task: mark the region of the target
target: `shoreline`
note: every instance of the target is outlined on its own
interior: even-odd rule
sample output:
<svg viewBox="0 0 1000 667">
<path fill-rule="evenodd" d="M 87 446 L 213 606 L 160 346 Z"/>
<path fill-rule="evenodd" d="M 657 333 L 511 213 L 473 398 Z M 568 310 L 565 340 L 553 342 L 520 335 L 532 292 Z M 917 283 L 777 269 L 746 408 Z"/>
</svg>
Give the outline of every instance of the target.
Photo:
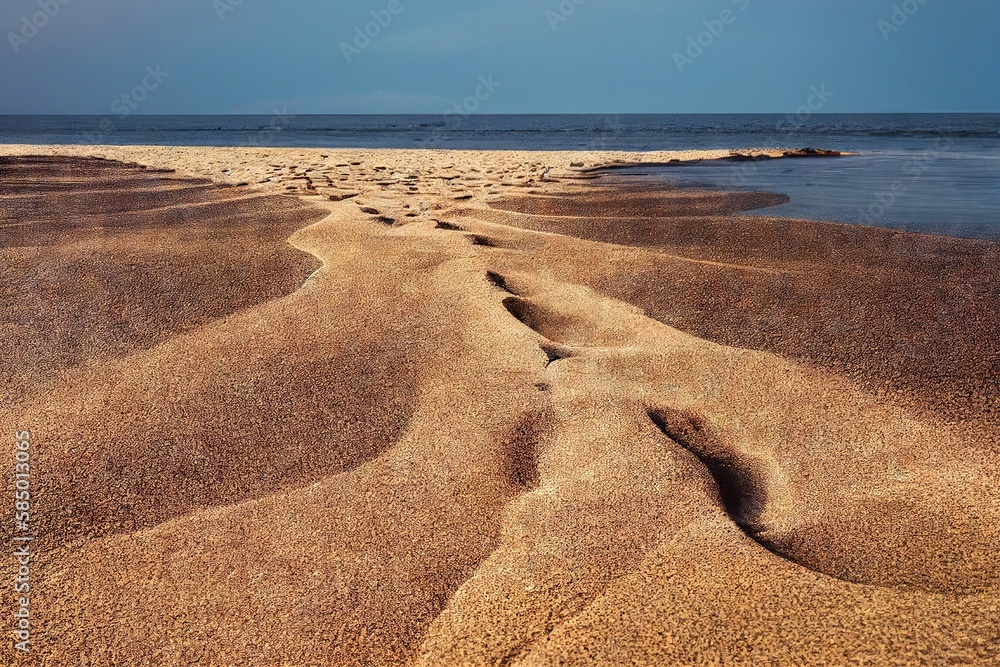
<svg viewBox="0 0 1000 667">
<path fill-rule="evenodd" d="M 489 155 L 510 172 L 509 181 L 482 194 L 486 197 L 507 194 L 515 188 L 523 193 L 535 190 L 561 194 L 586 190 L 605 176 L 613 177 L 618 170 L 640 167 L 688 166 L 713 162 L 756 162 L 777 160 L 832 159 L 855 156 L 859 153 L 801 148 L 770 148 L 632 152 L 614 151 L 547 151 L 377 148 L 373 149 L 287 148 L 127 145 L 0 144 L 0 156 L 65 155 L 111 159 L 158 168 L 175 168 L 176 172 L 212 180 L 217 183 L 303 197 L 330 196 L 332 201 L 357 196 L 367 187 L 374 194 L 414 194 L 405 188 L 388 186 L 380 175 L 388 168 L 375 162 L 402 161 L 406 166 L 398 171 L 430 171 L 429 181 L 446 178 L 439 174 L 454 169 L 477 169 L 477 156 Z M 287 173 L 287 168 L 296 163 L 310 163 L 309 171 L 339 165 L 365 168 L 369 161 L 376 169 L 356 179 L 309 183 L 315 187 L 289 187 L 292 182 L 301 185 L 302 174 Z M 995 240 L 841 221 L 840 220 L 800 219 L 811 224 L 888 230 L 911 235 L 955 239 L 978 243 L 996 243 Z M 451 189 L 461 196 L 476 192 L 472 188 L 428 188 L 425 194 L 447 195 Z M 285 171 L 276 174 L 268 168 L 268 161 L 285 161 Z M 254 156 L 255 167 L 248 167 L 247 154 Z M 213 158 L 213 154 L 229 157 L 230 161 Z M 761 207 L 759 215 L 766 217 L 766 207 Z M 638 183 L 629 183 L 628 188 L 640 188 Z M 405 185 L 405 180 L 391 185 Z M 782 217 L 791 221 L 801 218 Z"/>
<path fill-rule="evenodd" d="M 265 157 L 273 154 L 286 157 L 295 156 L 301 159 L 319 158 L 329 164 L 328 156 L 338 156 L 342 159 L 364 157 L 390 157 L 427 165 L 425 160 L 412 158 L 432 156 L 473 159 L 480 154 L 489 154 L 511 165 L 528 162 L 535 166 L 543 164 L 549 169 L 561 169 L 564 176 L 585 175 L 590 171 L 611 170 L 636 166 L 650 166 L 711 161 L 729 161 L 835 157 L 855 155 L 849 152 L 786 148 L 722 149 L 698 149 L 637 152 L 618 151 L 482 150 L 421 148 L 407 149 L 375 148 L 371 149 L 339 148 L 288 148 L 187 146 L 48 144 L 0 144 L 0 155 L 72 155 L 116 159 L 128 162 L 128 157 L 145 157 L 151 160 L 161 160 L 165 164 L 183 160 L 185 154 L 197 160 L 191 166 L 210 168 L 211 163 L 198 164 L 197 153 L 253 153 Z M 220 182 L 229 182 L 233 179 L 220 170 L 218 174 Z M 523 160 L 523 155 L 541 159 Z M 174 152 L 173 156 L 162 153 Z"/>
</svg>

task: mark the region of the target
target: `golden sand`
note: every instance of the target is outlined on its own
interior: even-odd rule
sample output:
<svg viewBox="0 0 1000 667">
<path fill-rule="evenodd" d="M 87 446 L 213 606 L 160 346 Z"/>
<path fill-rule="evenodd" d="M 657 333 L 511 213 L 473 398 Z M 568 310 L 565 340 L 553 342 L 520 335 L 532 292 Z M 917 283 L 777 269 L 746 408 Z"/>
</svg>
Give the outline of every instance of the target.
<svg viewBox="0 0 1000 667">
<path fill-rule="evenodd" d="M 589 169 L 602 164 L 721 158 L 729 152 L 630 154 L 219 148 L 3 146 L 0 156 L 0 234 L 5 272 L 1 371 L 12 390 L 0 414 L 3 432 L 32 429 L 34 489 L 33 656 L 3 662 L 55 665 L 1000 665 L 1000 528 L 997 363 L 998 248 L 995 244 L 748 216 L 742 211 L 780 201 L 771 195 L 603 188 Z M 12 617 L 11 595 L 4 595 L 0 613 Z"/>
</svg>

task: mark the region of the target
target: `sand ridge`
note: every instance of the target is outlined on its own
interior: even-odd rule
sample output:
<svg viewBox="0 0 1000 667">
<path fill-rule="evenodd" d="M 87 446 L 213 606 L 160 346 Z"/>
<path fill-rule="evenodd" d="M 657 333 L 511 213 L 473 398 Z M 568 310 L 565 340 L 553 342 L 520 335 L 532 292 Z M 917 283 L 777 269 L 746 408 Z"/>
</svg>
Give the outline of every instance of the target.
<svg viewBox="0 0 1000 667">
<path fill-rule="evenodd" d="M 47 509 L 41 512 L 38 652 L 52 664 L 220 665 L 481 664 L 995 664 L 1000 647 L 998 457 L 988 408 L 962 403 L 963 429 L 948 424 L 928 402 L 890 399 L 821 358 L 807 364 L 804 338 L 784 350 L 721 345 L 731 331 L 664 290 L 761 289 L 733 278 L 749 274 L 788 287 L 814 280 L 824 256 L 807 253 L 808 224 L 788 244 L 768 245 L 768 223 L 740 216 L 747 202 L 702 192 L 690 204 L 653 196 L 635 210 L 657 208 L 674 222 L 637 234 L 625 204 L 573 179 L 580 167 L 635 155 L 122 147 L 4 147 L 4 153 L 94 155 L 173 170 L 180 176 L 254 182 L 261 193 L 296 193 L 274 212 L 309 204 L 308 218 L 288 242 L 314 259 L 280 295 L 214 317 L 191 300 L 198 324 L 127 346 L 112 342 L 98 364 L 73 364 L 19 395 L 2 425 L 33 424 Z M 550 216 L 553 196 L 595 196 L 586 209 Z M 862 235 L 842 242 L 844 251 L 884 243 Z M 990 256 L 986 245 L 957 243 L 958 250 Z M 753 301 L 715 307 L 752 313 Z M 234 230 L 220 236 L 235 246 L 247 241 Z M 736 231 L 750 242 L 714 243 Z M 676 154 L 638 157 L 667 162 Z"/>
</svg>

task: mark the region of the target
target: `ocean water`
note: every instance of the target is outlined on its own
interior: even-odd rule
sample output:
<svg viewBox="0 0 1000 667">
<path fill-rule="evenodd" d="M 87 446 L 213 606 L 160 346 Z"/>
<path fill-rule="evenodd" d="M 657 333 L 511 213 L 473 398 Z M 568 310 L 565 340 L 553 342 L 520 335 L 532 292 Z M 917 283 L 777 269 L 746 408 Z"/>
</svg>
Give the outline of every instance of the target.
<svg viewBox="0 0 1000 667">
<path fill-rule="evenodd" d="M 789 203 L 754 212 L 767 216 L 831 221 L 900 229 L 915 232 L 1000 241 L 1000 153 L 996 148 L 942 144 L 940 148 L 916 140 L 911 147 L 865 150 L 858 156 L 737 163 L 698 163 L 684 166 L 622 170 L 615 176 L 673 186 L 689 186 L 710 189 L 778 192 L 789 196 Z"/>
<path fill-rule="evenodd" d="M 726 189 L 766 190 L 790 195 L 791 203 L 761 212 L 770 215 L 837 221 L 975 238 L 1000 239 L 1000 114 L 818 114 L 805 118 L 781 115 L 642 115 L 298 116 L 276 113 L 271 116 L 131 116 L 126 118 L 90 116 L 0 116 L 0 143 L 249 146 L 562 150 L 620 150 L 639 151 L 702 148 L 810 147 L 857 152 L 858 156 L 830 159 L 713 164 L 635 170 L 619 175 L 671 184 Z"/>
</svg>

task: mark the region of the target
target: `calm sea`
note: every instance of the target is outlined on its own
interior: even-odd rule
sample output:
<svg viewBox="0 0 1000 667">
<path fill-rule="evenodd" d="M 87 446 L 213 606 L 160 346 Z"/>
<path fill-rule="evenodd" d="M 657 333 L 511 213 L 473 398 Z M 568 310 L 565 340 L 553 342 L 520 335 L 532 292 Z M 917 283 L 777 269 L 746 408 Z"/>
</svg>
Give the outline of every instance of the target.
<svg viewBox="0 0 1000 667">
<path fill-rule="evenodd" d="M 789 194 L 791 203 L 767 210 L 765 214 L 854 223 L 977 238 L 1000 239 L 1000 114 L 817 114 L 807 118 L 779 115 L 682 115 L 344 116 L 295 116 L 276 113 L 271 116 L 52 116 L 42 117 L 0 116 L 0 143 L 76 144 L 85 143 L 229 146 L 498 149 L 547 150 L 620 150 L 639 151 L 699 148 L 809 147 L 858 152 L 860 156 L 834 159 L 699 165 L 635 170 L 630 177 L 673 184 L 725 189 L 765 190 Z"/>
</svg>

